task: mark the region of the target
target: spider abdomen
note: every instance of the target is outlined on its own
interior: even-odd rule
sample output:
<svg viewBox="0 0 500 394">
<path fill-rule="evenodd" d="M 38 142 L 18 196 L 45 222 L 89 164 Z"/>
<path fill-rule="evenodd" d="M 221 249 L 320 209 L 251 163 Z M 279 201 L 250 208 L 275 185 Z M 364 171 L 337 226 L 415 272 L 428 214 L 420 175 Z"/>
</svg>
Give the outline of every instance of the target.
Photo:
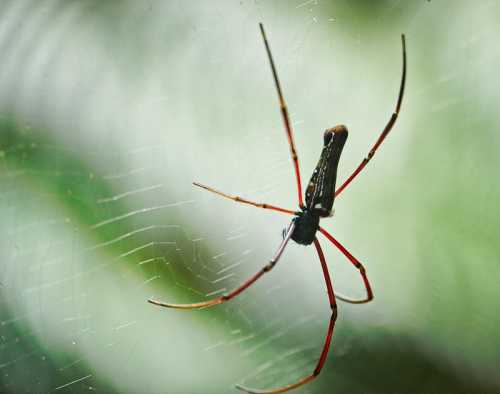
<svg viewBox="0 0 500 394">
<path fill-rule="evenodd" d="M 310 245 L 313 241 L 315 239 L 315 235 L 319 228 L 320 216 L 316 213 L 307 209 L 302 212 L 301 211 L 295 219 L 294 217 L 295 224 L 295 228 L 291 236 L 292 240 L 302 245 Z"/>
<path fill-rule="evenodd" d="M 333 205 L 335 196 L 335 188 L 339 159 L 348 135 L 347 127 L 340 125 L 324 131 L 324 146 L 318 163 L 309 182 L 305 195 L 306 207 L 321 217 L 327 217 L 331 215 Z"/>
</svg>

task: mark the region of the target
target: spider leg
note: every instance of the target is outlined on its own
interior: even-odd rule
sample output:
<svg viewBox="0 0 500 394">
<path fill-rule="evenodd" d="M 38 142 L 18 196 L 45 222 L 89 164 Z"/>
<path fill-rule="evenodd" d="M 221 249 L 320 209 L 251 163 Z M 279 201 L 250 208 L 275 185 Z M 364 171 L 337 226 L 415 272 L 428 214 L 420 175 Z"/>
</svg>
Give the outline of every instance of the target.
<svg viewBox="0 0 500 394">
<path fill-rule="evenodd" d="M 193 181 L 193 185 L 199 187 L 208 191 L 216 194 L 225 198 L 230 199 L 237 202 L 254 206 L 260 208 L 272 210 L 284 213 L 295 215 L 297 212 L 272 205 L 264 203 L 258 203 L 242 198 L 238 196 L 232 196 L 209 187 Z"/>
<path fill-rule="evenodd" d="M 294 166 L 297 184 L 299 206 L 302 207 L 303 203 L 301 180 L 299 165 L 294 139 L 287 108 L 282 91 L 277 72 L 264 28 L 262 22 L 259 25 L 272 71 L 274 81 L 279 99 L 280 107 L 281 112 L 290 148 L 290 151 Z"/>
<path fill-rule="evenodd" d="M 368 303 L 374 298 L 370 283 L 369 283 L 365 268 L 344 246 L 322 227 L 320 227 L 319 230 L 322 234 L 338 248 L 359 271 L 361 275 L 367 294 L 366 298 L 362 299 L 354 299 L 337 293 L 336 298 L 348 303 L 357 304 Z"/>
<path fill-rule="evenodd" d="M 404 93 L 406 74 L 406 52 L 405 37 L 403 33 L 402 37 L 402 47 L 403 61 L 401 82 L 397 104 L 395 110 L 387 124 L 368 154 L 354 171 L 335 192 L 335 197 L 341 194 L 341 193 L 363 169 L 365 167 L 375 154 L 377 150 L 389 133 L 393 127 L 398 117 Z"/>
<path fill-rule="evenodd" d="M 295 383 L 272 390 L 263 390 L 253 389 L 238 385 L 236 387 L 241 390 L 253 394 L 276 394 L 283 393 L 301 386 L 315 379 L 320 373 L 325 363 L 329 350 L 334 330 L 334 328 L 337 316 L 337 307 L 334 293 L 325 257 L 318 240 L 315 237 L 314 242 L 322 268 L 323 273 L 327 289 L 330 305 L 332 312 L 323 348 L 316 366 L 312 373 L 301 379 Z"/>
<path fill-rule="evenodd" d="M 237 296 L 249 287 L 267 272 L 271 271 L 282 255 L 286 246 L 291 238 L 295 225 L 295 221 L 292 221 L 288 227 L 286 234 L 275 254 L 268 264 L 241 285 L 227 294 L 207 301 L 189 304 L 175 304 L 162 302 L 152 299 L 148 299 L 148 302 L 155 305 L 169 308 L 184 309 L 201 309 L 224 303 Z"/>
</svg>

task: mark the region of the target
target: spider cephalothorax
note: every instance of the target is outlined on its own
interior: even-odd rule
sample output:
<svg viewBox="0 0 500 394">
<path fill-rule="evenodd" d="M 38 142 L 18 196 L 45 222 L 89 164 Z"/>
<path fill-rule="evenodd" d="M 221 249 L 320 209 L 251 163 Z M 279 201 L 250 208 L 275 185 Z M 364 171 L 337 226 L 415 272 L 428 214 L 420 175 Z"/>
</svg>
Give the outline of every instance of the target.
<svg viewBox="0 0 500 394">
<path fill-rule="evenodd" d="M 310 245 L 314 240 L 319 227 L 320 216 L 316 213 L 304 207 L 302 212 L 297 212 L 297 216 L 293 220 L 295 224 L 294 230 L 290 238 L 297 243 L 303 245 Z"/>
</svg>

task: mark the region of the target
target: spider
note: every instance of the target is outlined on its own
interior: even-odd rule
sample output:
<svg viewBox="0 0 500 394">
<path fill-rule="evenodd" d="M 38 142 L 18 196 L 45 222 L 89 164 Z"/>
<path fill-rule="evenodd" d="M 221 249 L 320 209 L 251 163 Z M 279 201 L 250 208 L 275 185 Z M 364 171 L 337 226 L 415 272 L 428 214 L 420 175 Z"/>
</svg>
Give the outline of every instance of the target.
<svg viewBox="0 0 500 394">
<path fill-rule="evenodd" d="M 331 315 L 327 332 L 322 350 L 315 368 L 311 373 L 296 382 L 279 388 L 268 390 L 258 390 L 236 385 L 237 388 L 248 393 L 263 394 L 273 394 L 282 393 L 300 387 L 315 379 L 320 373 L 326 361 L 337 317 L 337 308 L 336 299 L 353 304 L 369 303 L 374 297 L 364 266 L 332 235 L 319 225 L 320 219 L 330 217 L 334 201 L 366 166 L 393 127 L 400 111 L 406 79 L 406 55 L 405 36 L 401 35 L 403 60 L 402 67 L 402 74 L 398 98 L 395 110 L 385 127 L 367 155 L 339 188 L 335 189 L 337 170 L 340 156 L 348 135 L 347 127 L 341 125 L 325 130 L 323 138 L 323 147 L 320 158 L 305 192 L 305 205 L 303 199 L 299 163 L 287 108 L 267 38 L 262 23 L 259 25 L 277 92 L 283 121 L 289 145 L 295 173 L 300 211 L 295 211 L 264 203 L 259 203 L 236 196 L 229 195 L 207 186 L 197 183 L 192 183 L 196 186 L 236 202 L 250 205 L 260 208 L 275 211 L 294 216 L 284 232 L 283 240 L 269 263 L 254 275 L 235 289 L 225 295 L 202 302 L 189 304 L 174 304 L 148 299 L 151 304 L 169 308 L 186 309 L 201 309 L 224 303 L 239 295 L 266 273 L 272 270 L 282 255 L 290 239 L 301 245 L 309 245 L 313 243 L 319 258 L 325 282 L 331 310 Z M 319 230 L 354 266 L 360 273 L 366 292 L 366 298 L 354 299 L 339 294 L 335 295 L 323 251 L 316 236 Z"/>
</svg>

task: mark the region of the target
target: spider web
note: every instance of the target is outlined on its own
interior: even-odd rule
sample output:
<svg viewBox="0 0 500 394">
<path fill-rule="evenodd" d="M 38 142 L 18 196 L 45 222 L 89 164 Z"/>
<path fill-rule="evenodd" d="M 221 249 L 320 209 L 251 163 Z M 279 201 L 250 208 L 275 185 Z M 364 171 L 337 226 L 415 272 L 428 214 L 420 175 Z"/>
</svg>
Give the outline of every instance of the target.
<svg viewBox="0 0 500 394">
<path fill-rule="evenodd" d="M 499 361 L 496 309 L 498 268 L 492 264 L 500 254 L 494 240 L 498 232 L 498 182 L 481 183 L 476 174 L 492 174 L 499 142 L 493 102 L 498 103 L 498 84 L 490 79 L 498 62 L 498 49 L 490 38 L 499 32 L 492 17 L 500 8 L 493 1 L 474 8 L 464 1 L 451 11 L 437 2 L 416 2 L 410 6 L 394 1 L 354 5 L 348 1 L 242 2 L 77 2 L 23 0 L 2 2 L 0 40 L 5 61 L 0 70 L 0 306 L 0 392 L 65 392 L 232 393 L 236 382 L 259 388 L 271 388 L 294 382 L 314 369 L 321 351 L 330 313 L 323 279 L 314 249 L 291 244 L 274 270 L 232 302 L 202 311 L 164 310 L 145 303 L 151 297 L 178 303 L 199 301 L 228 292 L 262 267 L 276 250 L 290 217 L 232 203 L 192 186 L 194 180 L 233 194 L 294 209 L 295 183 L 271 75 L 257 25 L 264 21 L 292 118 L 305 183 L 320 153 L 322 130 L 344 121 L 351 132 L 338 173 L 343 180 L 364 156 L 394 107 L 400 76 L 400 32 L 407 33 L 409 64 L 407 93 L 396 129 L 368 169 L 336 202 L 334 219 L 323 222 L 366 266 L 376 293 L 376 302 L 365 306 L 341 305 L 331 352 L 322 375 L 302 392 L 469 392 L 478 387 L 484 392 L 494 392 L 500 385 L 494 373 Z M 321 239 L 337 291 L 357 295 L 363 292 L 360 276 L 326 240 Z M 443 16 L 452 12 L 456 22 L 443 26 Z M 479 209 L 469 204 L 470 199 L 482 201 Z M 475 20 L 476 31 L 462 21 Z M 472 237 L 464 235 L 466 227 L 475 232 Z M 484 130 L 472 139 L 470 130 Z"/>
</svg>

